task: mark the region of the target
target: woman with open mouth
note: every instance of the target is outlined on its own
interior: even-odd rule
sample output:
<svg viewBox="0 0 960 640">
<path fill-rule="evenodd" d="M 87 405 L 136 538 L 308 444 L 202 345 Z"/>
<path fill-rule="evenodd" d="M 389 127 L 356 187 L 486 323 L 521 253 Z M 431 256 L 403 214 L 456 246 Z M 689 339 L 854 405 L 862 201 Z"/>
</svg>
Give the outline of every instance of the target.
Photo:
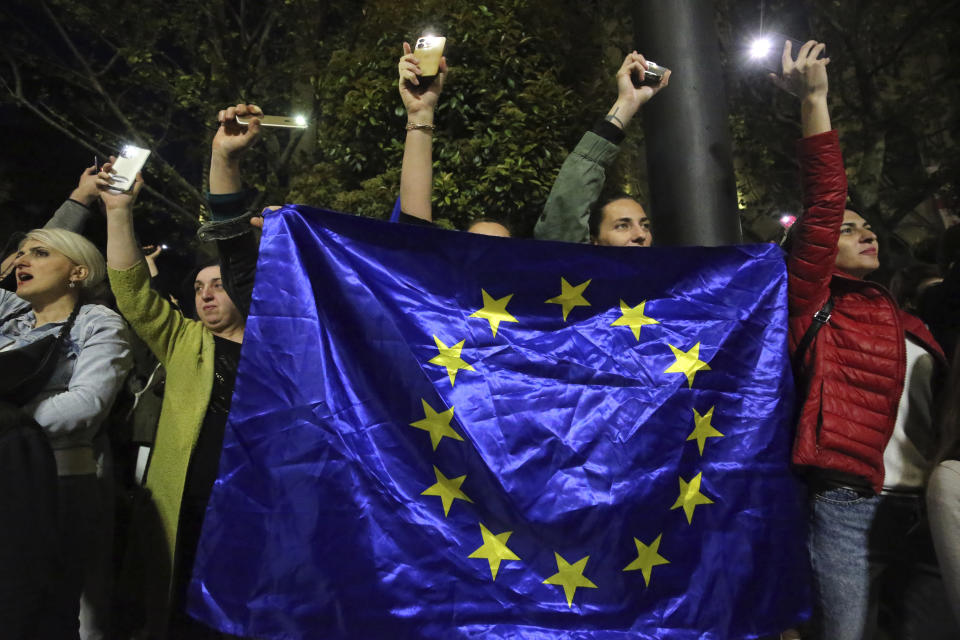
<svg viewBox="0 0 960 640">
<path fill-rule="evenodd" d="M 19 629 L 5 629 L 4 637 L 55 638 L 78 638 L 80 598 L 86 567 L 98 557 L 98 546 L 112 543 L 97 535 L 99 523 L 113 506 L 104 502 L 96 479 L 97 465 L 92 444 L 132 364 L 125 323 L 117 313 L 94 301 L 102 291 L 106 272 L 104 258 L 93 244 L 76 233 L 59 229 L 40 229 L 29 232 L 19 246 L 14 263 L 16 294 L 0 289 L 0 411 L 4 420 L 39 425 L 49 440 L 56 461 L 58 505 L 55 532 L 42 532 L 42 545 L 50 545 L 46 555 L 36 555 L 39 563 L 48 558 L 53 572 L 44 585 L 40 566 L 24 566 L 22 581 L 27 587 L 17 593 L 18 611 L 5 605 L 4 610 L 16 613 Z"/>
</svg>

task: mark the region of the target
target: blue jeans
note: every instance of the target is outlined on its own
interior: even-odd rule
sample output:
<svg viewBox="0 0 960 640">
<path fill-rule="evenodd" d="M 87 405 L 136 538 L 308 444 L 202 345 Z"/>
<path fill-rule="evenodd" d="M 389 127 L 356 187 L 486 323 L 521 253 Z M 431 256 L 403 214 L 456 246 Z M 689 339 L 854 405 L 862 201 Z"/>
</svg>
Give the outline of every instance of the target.
<svg viewBox="0 0 960 640">
<path fill-rule="evenodd" d="M 923 511 L 923 496 L 861 495 L 852 489 L 841 487 L 812 492 L 810 500 L 808 546 L 813 572 L 817 608 L 814 625 L 817 637 L 827 640 L 857 640 L 874 638 L 879 625 L 893 638 L 907 640 L 960 638 L 960 632 L 951 616 Z"/>
</svg>

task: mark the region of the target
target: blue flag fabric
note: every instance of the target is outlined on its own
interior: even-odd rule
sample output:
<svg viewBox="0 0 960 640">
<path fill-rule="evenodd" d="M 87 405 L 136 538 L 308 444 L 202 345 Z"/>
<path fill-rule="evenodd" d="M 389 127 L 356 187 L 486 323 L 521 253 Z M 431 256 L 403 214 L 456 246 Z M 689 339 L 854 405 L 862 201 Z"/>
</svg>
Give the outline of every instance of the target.
<svg viewBox="0 0 960 640">
<path fill-rule="evenodd" d="M 399 225 L 290 205 L 266 219 L 255 290 L 217 479 L 207 513 L 189 595 L 191 615 L 228 633 L 261 639 L 410 638 L 746 638 L 775 633 L 810 615 L 810 586 L 804 546 L 803 499 L 788 466 L 793 392 L 787 357 L 786 278 L 783 259 L 774 245 L 709 248 L 611 248 L 480 236 L 426 227 Z"/>
</svg>

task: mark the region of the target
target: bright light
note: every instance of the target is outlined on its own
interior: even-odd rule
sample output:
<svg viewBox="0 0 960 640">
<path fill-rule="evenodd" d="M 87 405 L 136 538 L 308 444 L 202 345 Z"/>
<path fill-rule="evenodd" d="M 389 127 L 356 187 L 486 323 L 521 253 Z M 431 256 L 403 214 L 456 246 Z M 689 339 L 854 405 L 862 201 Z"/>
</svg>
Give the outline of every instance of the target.
<svg viewBox="0 0 960 640">
<path fill-rule="evenodd" d="M 164 244 L 161 244 L 161 249 L 166 250 L 169 248 L 168 245 Z"/>
<path fill-rule="evenodd" d="M 296 115 L 294 118 L 296 125 L 301 126 L 306 126 L 307 124 L 307 120 L 305 116 L 301 115 Z"/>
<path fill-rule="evenodd" d="M 771 50 L 773 46 L 769 38 L 763 37 L 757 37 L 751 44 L 749 50 L 749 54 L 751 58 L 756 59 L 764 58 Z"/>
<path fill-rule="evenodd" d="M 791 214 L 783 214 L 779 220 L 780 225 L 785 229 L 789 229 L 796 221 L 797 217 Z"/>
</svg>

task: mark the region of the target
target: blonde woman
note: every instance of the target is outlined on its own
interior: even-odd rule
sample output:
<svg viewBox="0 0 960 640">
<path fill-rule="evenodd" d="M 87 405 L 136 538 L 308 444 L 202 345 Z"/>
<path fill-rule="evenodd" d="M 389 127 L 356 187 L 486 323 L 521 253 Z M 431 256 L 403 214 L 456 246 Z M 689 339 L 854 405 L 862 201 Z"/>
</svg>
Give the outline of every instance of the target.
<svg viewBox="0 0 960 640">
<path fill-rule="evenodd" d="M 60 229 L 40 229 L 29 232 L 18 248 L 14 264 L 16 294 L 0 289 L 0 383 L 6 412 L 15 411 L 38 424 L 47 435 L 55 455 L 58 478 L 58 526 L 54 577 L 43 596 L 37 618 L 40 626 L 35 637 L 65 639 L 79 637 L 78 611 L 86 566 L 97 556 L 97 545 L 110 543 L 97 538 L 98 524 L 112 506 L 102 503 L 98 489 L 92 441 L 108 414 L 132 362 L 124 321 L 116 312 L 93 302 L 102 290 L 106 272 L 104 258 L 92 243 L 76 233 Z"/>
</svg>

